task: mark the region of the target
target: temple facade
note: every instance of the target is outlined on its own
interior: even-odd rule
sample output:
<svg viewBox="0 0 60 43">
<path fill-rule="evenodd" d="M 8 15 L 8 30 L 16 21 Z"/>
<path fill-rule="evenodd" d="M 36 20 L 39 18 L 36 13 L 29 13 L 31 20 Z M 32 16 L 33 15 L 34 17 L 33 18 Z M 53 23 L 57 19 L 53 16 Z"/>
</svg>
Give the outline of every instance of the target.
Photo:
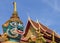
<svg viewBox="0 0 60 43">
<path fill-rule="evenodd" d="M 36 22 L 31 19 L 30 17 L 28 17 L 28 22 L 27 22 L 27 25 L 25 27 L 27 28 L 24 30 L 23 22 L 21 20 L 19 17 L 17 12 L 17 9 L 16 9 L 16 2 L 13 2 L 14 10 L 13 10 L 13 13 L 9 20 L 6 21 L 2 26 L 3 29 L 3 34 L 2 35 L 0 35 L 0 43 L 60 43 L 60 36 L 56 34 L 57 33 L 47 27 L 47 26 L 44 26 L 42 23 L 39 22 L 38 20 Z M 24 30 L 24 31 L 23 30 Z"/>
</svg>

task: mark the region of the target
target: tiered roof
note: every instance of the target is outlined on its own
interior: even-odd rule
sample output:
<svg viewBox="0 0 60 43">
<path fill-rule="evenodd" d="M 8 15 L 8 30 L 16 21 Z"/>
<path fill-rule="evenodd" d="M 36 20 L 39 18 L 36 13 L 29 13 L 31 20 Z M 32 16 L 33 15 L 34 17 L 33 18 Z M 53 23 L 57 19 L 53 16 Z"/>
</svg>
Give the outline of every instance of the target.
<svg viewBox="0 0 60 43">
<path fill-rule="evenodd" d="M 31 24 L 36 31 L 39 27 L 39 24 L 40 24 L 41 29 L 41 33 L 43 33 L 45 35 L 42 37 L 46 38 L 47 42 L 51 42 L 52 40 L 52 38 L 53 34 L 51 34 L 55 31 L 52 30 L 40 23 L 38 24 L 38 23 L 34 21 L 29 18 L 28 21 L 25 32 L 24 36 L 26 36 L 28 32 L 30 26 Z M 54 32 L 55 41 L 58 42 L 60 41 L 60 37 L 55 33 Z"/>
</svg>

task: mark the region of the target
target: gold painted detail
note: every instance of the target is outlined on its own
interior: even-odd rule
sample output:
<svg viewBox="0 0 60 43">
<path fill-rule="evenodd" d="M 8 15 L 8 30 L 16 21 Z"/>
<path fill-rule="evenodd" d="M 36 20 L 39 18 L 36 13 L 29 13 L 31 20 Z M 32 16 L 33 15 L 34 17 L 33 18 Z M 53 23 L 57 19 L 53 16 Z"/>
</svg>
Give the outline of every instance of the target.
<svg viewBox="0 0 60 43">
<path fill-rule="evenodd" d="M 39 36 L 43 36 L 43 34 L 41 34 L 41 28 L 39 22 L 38 23 L 39 27 L 37 31 L 36 29 L 37 34 L 39 34 Z"/>
<path fill-rule="evenodd" d="M 19 42 L 7 41 L 3 42 L 1 43 L 19 43 Z"/>
<path fill-rule="evenodd" d="M 39 21 L 38 23 L 39 27 L 37 31 L 35 32 L 37 32 L 37 36 L 36 43 L 45 43 L 46 41 L 43 36 L 44 34 L 41 33 L 41 29 Z"/>
<path fill-rule="evenodd" d="M 55 40 L 55 34 L 54 36 L 55 32 L 53 32 L 52 35 L 52 42 L 50 43 L 56 43 Z"/>
<path fill-rule="evenodd" d="M 1 35 L 0 36 L 0 42 L 8 41 L 7 34 L 5 33 Z"/>
</svg>

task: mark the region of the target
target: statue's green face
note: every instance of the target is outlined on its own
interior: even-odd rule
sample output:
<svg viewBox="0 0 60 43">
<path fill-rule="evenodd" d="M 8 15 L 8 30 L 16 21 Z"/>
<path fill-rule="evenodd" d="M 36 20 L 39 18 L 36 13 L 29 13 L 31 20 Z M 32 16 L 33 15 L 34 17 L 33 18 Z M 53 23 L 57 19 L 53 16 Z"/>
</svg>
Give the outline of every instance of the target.
<svg viewBox="0 0 60 43">
<path fill-rule="evenodd" d="M 18 22 L 10 22 L 7 28 L 6 32 L 10 40 L 15 40 L 20 41 L 21 36 L 22 35 L 18 34 L 17 30 L 23 31 L 23 25 Z"/>
</svg>

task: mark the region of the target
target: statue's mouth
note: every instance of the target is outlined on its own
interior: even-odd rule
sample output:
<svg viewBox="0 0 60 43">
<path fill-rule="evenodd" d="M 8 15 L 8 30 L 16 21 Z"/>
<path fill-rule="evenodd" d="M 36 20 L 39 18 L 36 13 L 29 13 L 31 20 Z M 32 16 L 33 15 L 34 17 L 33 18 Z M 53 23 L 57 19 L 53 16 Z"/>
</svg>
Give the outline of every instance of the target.
<svg viewBox="0 0 60 43">
<path fill-rule="evenodd" d="M 19 34 L 23 35 L 23 31 L 19 30 L 17 30 L 18 34 Z"/>
</svg>

